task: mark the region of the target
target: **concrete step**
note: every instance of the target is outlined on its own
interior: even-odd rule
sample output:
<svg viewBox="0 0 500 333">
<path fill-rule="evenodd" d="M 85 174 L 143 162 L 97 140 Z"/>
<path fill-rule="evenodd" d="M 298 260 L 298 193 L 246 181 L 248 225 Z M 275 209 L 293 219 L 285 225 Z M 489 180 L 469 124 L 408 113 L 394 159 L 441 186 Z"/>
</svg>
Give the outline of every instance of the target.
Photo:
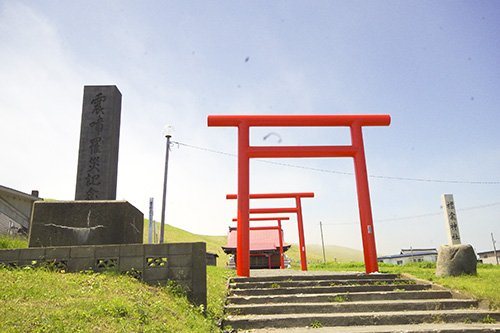
<svg viewBox="0 0 500 333">
<path fill-rule="evenodd" d="M 364 301 L 387 300 L 399 300 L 422 299 L 430 300 L 443 299 L 452 299 L 452 293 L 446 290 L 427 290 L 425 291 L 399 291 L 377 292 L 363 292 L 341 293 L 307 294 L 270 295 L 260 296 L 233 296 L 227 297 L 228 304 L 261 304 L 284 303 L 329 303 L 341 301 L 357 302 Z"/>
<path fill-rule="evenodd" d="M 343 286 L 348 285 L 352 286 L 367 285 L 401 285 L 403 286 L 416 283 L 412 280 L 396 279 L 345 279 L 341 280 L 337 279 L 328 279 L 326 280 L 297 280 L 291 281 L 287 280 L 279 281 L 270 281 L 248 282 L 236 282 L 229 285 L 230 289 L 248 289 L 281 287 L 302 287 L 325 286 Z"/>
<path fill-rule="evenodd" d="M 326 293 L 330 294 L 335 293 L 367 292 L 376 292 L 400 290 L 404 289 L 406 291 L 417 291 L 428 290 L 432 287 L 430 285 L 416 284 L 411 284 L 407 285 L 367 285 L 353 286 L 349 285 L 345 286 L 325 286 L 303 287 L 266 288 L 244 289 L 230 289 L 229 291 L 230 295 L 241 296 L 251 296 L 274 295 L 307 294 L 321 294 Z"/>
<path fill-rule="evenodd" d="M 233 329 L 244 330 L 250 330 L 268 328 L 315 327 L 353 326 L 382 325 L 411 325 L 429 323 L 475 323 L 482 322 L 486 319 L 500 321 L 500 313 L 481 310 L 439 310 L 435 311 L 412 311 L 356 313 L 349 313 L 291 314 L 265 315 L 248 315 L 228 316 L 223 322 L 223 326 L 230 325 Z"/>
<path fill-rule="evenodd" d="M 411 281 L 401 279 L 396 274 L 330 273 L 295 272 L 291 274 L 284 272 L 275 273 L 267 271 L 248 278 L 234 278 L 230 280 L 226 311 L 228 315 L 223 324 L 241 330 L 251 330 L 257 332 L 277 332 L 285 330 L 300 332 L 309 328 L 327 332 L 473 332 L 500 331 L 500 325 L 490 323 L 495 320 L 500 323 L 500 312 L 479 310 L 477 301 L 426 281 L 407 276 Z M 479 323 L 487 318 L 490 324 Z"/>
<path fill-rule="evenodd" d="M 373 280 L 396 279 L 400 276 L 397 274 L 368 274 L 356 272 L 349 272 L 329 274 L 328 273 L 307 275 L 289 275 L 279 272 L 283 275 L 275 276 L 266 276 L 244 277 L 235 277 L 230 279 L 230 283 L 249 282 L 269 282 L 292 281 L 322 280 L 350 280 L 354 279 L 363 280 Z"/>
<path fill-rule="evenodd" d="M 243 315 L 278 314 L 321 313 L 338 313 L 371 312 L 379 312 L 398 311 L 402 309 L 406 311 L 418 311 L 449 310 L 473 308 L 478 307 L 478 302 L 473 300 L 454 299 L 424 300 L 391 300 L 358 302 L 320 303 L 294 303 L 250 304 L 229 305 L 225 307 L 225 313 Z"/>
<path fill-rule="evenodd" d="M 287 328 L 279 329 L 281 328 L 261 329 L 251 330 L 251 333 L 302 333 L 305 331 L 314 330 L 314 333 L 399 333 L 466 333 L 500 332 L 500 324 L 465 323 L 453 323 L 449 324 L 445 323 L 436 324 L 430 323 L 428 324 L 400 325 L 379 325 L 339 327 L 340 326 L 332 327 L 313 328 L 309 327 Z"/>
</svg>

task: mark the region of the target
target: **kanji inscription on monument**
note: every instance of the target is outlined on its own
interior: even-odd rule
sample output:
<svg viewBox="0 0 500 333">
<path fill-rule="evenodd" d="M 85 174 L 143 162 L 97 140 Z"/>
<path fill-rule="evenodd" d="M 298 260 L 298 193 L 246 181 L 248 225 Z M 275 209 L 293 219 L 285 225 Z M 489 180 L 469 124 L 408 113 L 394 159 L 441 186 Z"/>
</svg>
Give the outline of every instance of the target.
<svg viewBox="0 0 500 333">
<path fill-rule="evenodd" d="M 121 94 L 117 87 L 113 86 L 85 86 L 84 91 L 79 153 L 75 200 L 116 200 L 116 194 L 119 140 L 121 109 Z"/>
<path fill-rule="evenodd" d="M 459 233 L 457 216 L 453 196 L 452 194 L 442 194 L 442 201 L 445 218 L 447 230 L 449 245 L 454 245 L 461 244 L 460 233 Z"/>
</svg>

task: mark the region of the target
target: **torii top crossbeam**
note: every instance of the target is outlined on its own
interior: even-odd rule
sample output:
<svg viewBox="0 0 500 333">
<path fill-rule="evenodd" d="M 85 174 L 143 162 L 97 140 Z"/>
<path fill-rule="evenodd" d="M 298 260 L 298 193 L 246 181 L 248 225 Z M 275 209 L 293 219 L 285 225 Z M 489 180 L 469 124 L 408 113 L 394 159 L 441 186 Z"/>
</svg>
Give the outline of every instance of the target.
<svg viewBox="0 0 500 333">
<path fill-rule="evenodd" d="M 249 230 L 249 158 L 277 158 L 352 157 L 354 162 L 362 238 L 364 251 L 365 267 L 367 273 L 377 272 L 378 268 L 372 216 L 362 132 L 362 126 L 388 126 L 390 122 L 390 115 L 266 115 L 220 115 L 216 116 L 208 116 L 208 126 L 238 127 L 238 230 Z M 351 145 L 327 146 L 289 146 L 285 147 L 259 146 L 250 146 L 250 127 L 339 127 L 350 127 L 351 137 Z M 249 244 L 248 237 L 238 239 L 238 259 L 237 276 L 249 276 Z"/>
</svg>

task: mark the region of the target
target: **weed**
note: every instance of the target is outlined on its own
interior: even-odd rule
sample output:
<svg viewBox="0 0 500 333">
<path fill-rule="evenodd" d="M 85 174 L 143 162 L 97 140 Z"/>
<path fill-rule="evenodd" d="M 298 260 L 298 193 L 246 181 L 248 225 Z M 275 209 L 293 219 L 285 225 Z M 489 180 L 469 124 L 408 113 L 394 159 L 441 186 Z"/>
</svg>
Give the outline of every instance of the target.
<svg viewBox="0 0 500 333">
<path fill-rule="evenodd" d="M 344 302 L 345 300 L 343 296 L 339 295 L 338 295 L 334 297 L 334 301 L 337 302 Z"/>
<path fill-rule="evenodd" d="M 240 308 L 233 308 L 235 309 L 230 309 L 228 312 L 228 314 L 235 315 L 240 315 L 242 312 Z"/>
<path fill-rule="evenodd" d="M 336 295 L 336 296 L 332 298 L 333 297 L 328 297 L 328 300 L 332 302 L 344 302 L 348 300 L 348 293 L 344 295 Z"/>
<path fill-rule="evenodd" d="M 91 275 L 95 274 L 97 272 L 95 272 L 91 269 L 86 269 L 88 270 L 83 270 L 79 272 L 80 274 Z"/>
<path fill-rule="evenodd" d="M 405 289 L 401 288 L 396 288 L 392 291 L 397 292 L 402 292 L 407 291 Z"/>
<path fill-rule="evenodd" d="M 141 280 L 142 276 L 142 271 L 136 270 L 133 268 L 130 270 L 122 272 L 122 274 L 127 276 L 132 277 L 138 280 Z"/>
<path fill-rule="evenodd" d="M 223 330 L 225 332 L 232 332 L 234 331 L 232 326 L 230 325 L 224 325 Z"/>
<path fill-rule="evenodd" d="M 416 282 L 412 280 L 396 280 L 391 284 L 404 285 L 416 284 Z"/>
<path fill-rule="evenodd" d="M 323 327 L 322 323 L 318 320 L 315 321 L 311 323 L 310 322 L 310 327 L 313 328 L 321 328 Z"/>
<path fill-rule="evenodd" d="M 496 323 L 496 321 L 493 317 L 492 319 L 488 314 L 487 316 L 479 322 L 484 323 L 492 324 Z"/>
<path fill-rule="evenodd" d="M 271 288 L 276 289 L 282 288 L 281 287 L 279 284 L 275 283 L 274 282 L 271 286 Z"/>
<path fill-rule="evenodd" d="M 372 284 L 375 285 L 385 285 L 390 284 L 386 281 L 376 281 Z"/>
<path fill-rule="evenodd" d="M 178 284 L 174 281 L 170 280 L 168 280 L 167 283 L 164 288 L 168 290 L 169 292 L 178 297 L 185 297 L 188 290 L 188 288 L 184 286 L 182 286 Z"/>
</svg>

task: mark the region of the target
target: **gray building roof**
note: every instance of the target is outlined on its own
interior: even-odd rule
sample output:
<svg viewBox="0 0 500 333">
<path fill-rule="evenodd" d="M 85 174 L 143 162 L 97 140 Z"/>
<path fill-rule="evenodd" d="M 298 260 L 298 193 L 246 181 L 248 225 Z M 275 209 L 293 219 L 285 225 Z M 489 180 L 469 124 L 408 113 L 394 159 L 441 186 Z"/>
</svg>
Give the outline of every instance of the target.
<svg viewBox="0 0 500 333">
<path fill-rule="evenodd" d="M 24 231 L 27 231 L 29 227 L 33 202 L 40 200 L 42 200 L 38 195 L 38 191 L 33 191 L 31 195 L 0 185 L 0 231 L 2 232 L 6 231 L 10 232 L 10 230 L 14 224 L 17 225 L 16 230 L 20 227 L 24 228 Z"/>
</svg>

